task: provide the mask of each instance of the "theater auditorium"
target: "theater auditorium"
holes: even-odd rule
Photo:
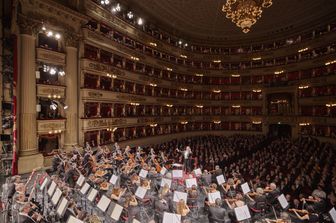
[[[291,223],[336,223],[336,0],[7,0],[0,2],[1,21],[0,26],[0,111],[2,123],[0,127],[0,223]]]

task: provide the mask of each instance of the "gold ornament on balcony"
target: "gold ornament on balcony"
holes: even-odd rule
[[[237,26],[241,28],[244,33],[248,33],[253,25],[257,22],[257,20],[261,18],[262,10],[264,8],[269,8],[272,4],[272,0],[228,0],[225,2],[227,3],[223,5],[222,11],[227,14],[226,15],[227,18],[233,20],[231,21],[237,25]]]

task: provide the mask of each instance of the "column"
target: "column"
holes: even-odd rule
[[[31,172],[34,168],[43,166],[43,157],[41,153],[39,153],[37,145],[37,132],[36,109],[36,92],[35,61],[35,38],[32,34],[32,30],[25,30],[28,24],[24,24],[22,34],[20,34],[19,59],[19,93],[18,91],[19,107],[18,113],[19,121],[19,149],[18,170],[19,174]]]
[[[68,109],[66,111],[66,130],[64,136],[65,136],[64,147],[66,149],[71,149],[72,146],[78,145],[78,86],[78,55],[77,42],[71,34],[66,39],[67,44],[66,49],[66,65],[65,69],[66,71],[65,82],[67,87],[66,90],[65,104],[68,105]]]

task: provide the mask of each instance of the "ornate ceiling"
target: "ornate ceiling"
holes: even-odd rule
[[[226,0],[130,0],[121,0],[121,2],[139,15],[143,16],[145,20],[177,36],[180,36],[188,41],[197,42],[216,43],[227,44],[224,42],[244,42],[265,39],[269,38],[271,34],[274,38],[281,36],[293,34],[320,24],[324,24],[334,17],[336,17],[336,0],[273,0],[273,5],[269,8],[264,10],[261,19],[254,25],[249,33],[245,34],[228,19],[225,16],[221,9]]]

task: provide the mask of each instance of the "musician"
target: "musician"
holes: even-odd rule
[[[267,188],[269,192],[268,193],[266,197],[269,204],[274,205],[278,204],[277,199],[279,195],[280,197],[280,191],[277,187],[275,183],[271,183],[269,187],[270,188]]]
[[[215,204],[210,206],[209,209],[209,213],[208,218],[210,223],[222,223],[224,219],[225,221],[226,222],[230,222],[230,220],[228,217],[228,215],[226,209],[222,207],[222,202],[218,197],[215,201]]]
[[[187,216],[190,211],[189,207],[188,207],[183,199],[180,199],[178,203],[177,201],[176,208],[176,213],[182,216],[183,217]]]
[[[168,212],[170,211],[169,202],[165,199],[163,194],[159,194],[157,199],[156,197],[154,200],[154,202],[155,218],[156,222],[161,222],[163,218],[163,214],[164,212]]]
[[[302,210],[294,209],[290,209],[290,211],[294,212],[294,213],[298,219],[299,220],[295,220],[295,222],[320,222],[320,217],[312,208],[308,208],[308,210]]]
[[[205,184],[207,186],[211,184],[212,176],[213,175],[206,170],[205,169],[202,175],[202,180]]]
[[[42,215],[34,211],[31,206],[30,203],[26,203],[22,208],[19,214],[18,221],[18,223],[32,223],[41,222],[43,217],[42,216]]]
[[[187,146],[185,150],[182,151],[178,149],[176,150],[179,152],[183,155],[184,165],[184,170],[188,172],[189,170],[190,172],[190,156],[192,153],[190,146]]]
[[[320,214],[326,211],[326,206],[325,193],[323,193],[316,191],[316,192],[312,194],[312,196],[307,199],[303,198],[300,200],[305,204],[307,203],[305,202],[310,202],[310,204],[308,204],[308,208],[309,207],[316,213]]]

